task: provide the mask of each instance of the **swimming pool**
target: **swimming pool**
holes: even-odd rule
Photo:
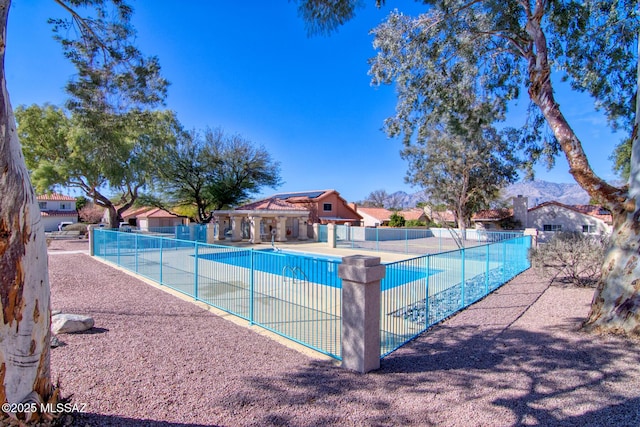
[[[199,259],[223,263],[245,268],[253,268],[257,271],[280,275],[287,279],[303,280],[328,286],[341,288],[342,282],[338,275],[338,266],[341,262],[341,258],[301,252],[268,249],[262,250],[226,251],[198,255]],[[381,285],[383,290],[391,289],[441,272],[441,270],[430,269],[415,267],[411,268],[391,264],[386,266],[386,273]]]

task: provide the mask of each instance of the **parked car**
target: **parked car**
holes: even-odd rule
[[[66,226],[74,224],[72,223],[74,222],[65,221],[58,223],[58,231],[62,231]]]

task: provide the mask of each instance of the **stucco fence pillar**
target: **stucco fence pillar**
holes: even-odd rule
[[[338,268],[338,274],[342,281],[342,336],[341,340],[342,354],[342,367],[362,373],[380,369],[380,346],[381,280],[385,275],[385,266],[380,263],[380,257],[355,255],[343,258]]]
[[[335,224],[331,223],[330,222],[327,226],[327,242],[329,247],[332,248],[336,248],[336,242],[337,238],[336,233],[336,228]]]

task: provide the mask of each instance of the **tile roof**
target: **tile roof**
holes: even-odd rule
[[[147,218],[179,218],[182,216],[176,215],[165,210],[160,208],[153,208],[151,209],[138,215],[138,217]]]
[[[472,216],[472,220],[477,221],[481,221],[483,220],[488,221],[492,221],[501,220],[509,217],[514,215],[513,209],[509,208],[500,208],[494,209],[481,210],[477,212]]]
[[[359,207],[358,205],[357,210],[358,214],[361,212],[381,221],[387,221],[391,219],[392,212],[384,208],[366,207]]]
[[[422,216],[426,215],[425,214],[423,209],[415,208],[414,208],[406,210],[400,211],[397,213],[402,216],[407,220],[419,220]]]
[[[67,196],[56,193],[49,193],[51,194],[47,194],[37,195],[36,197],[38,201],[71,201],[75,202],[77,198],[73,197]]]
[[[48,210],[46,211],[41,211],[41,216],[45,217],[49,216],[53,217],[54,216],[70,216],[77,217],[78,214],[76,210]]]
[[[273,197],[261,200],[247,204],[236,208],[235,210],[288,210],[295,211],[308,212],[308,210],[302,207],[293,204],[284,200]]]

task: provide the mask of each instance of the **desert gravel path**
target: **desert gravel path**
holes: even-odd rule
[[[80,252],[88,249],[83,241],[53,241],[49,259],[53,309],[94,316],[96,326],[88,333],[59,336],[66,345],[51,350],[52,377],[59,380],[65,396],[73,394],[73,403],[86,403],[87,413],[75,418],[74,425],[83,426],[379,426],[435,425],[440,426],[640,426],[640,343],[615,337],[597,337],[577,332],[578,326],[587,313],[593,290],[550,285],[529,270],[480,302],[463,311],[384,359],[380,371],[364,375],[344,371],[331,362],[307,356],[149,285]]]

